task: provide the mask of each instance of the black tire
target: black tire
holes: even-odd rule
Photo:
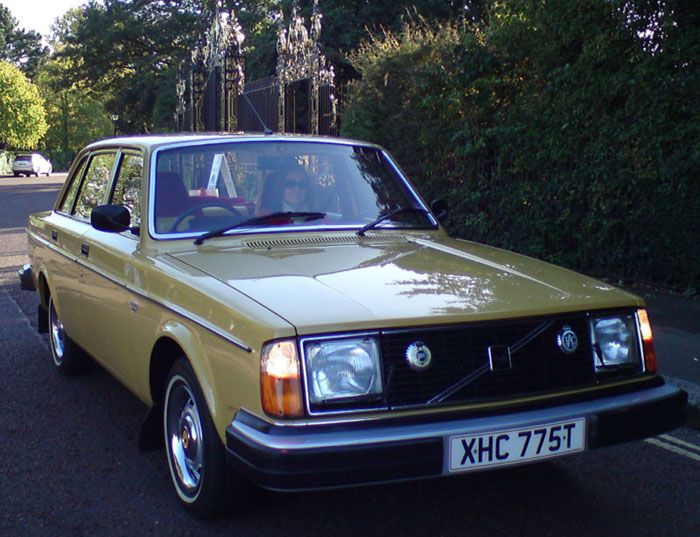
[[[173,365],[168,376],[164,394],[163,427],[169,471],[179,500],[192,514],[201,518],[211,518],[233,509],[244,509],[250,501],[252,485],[243,477],[228,468],[226,461],[225,449],[212,421],[207,405],[190,364],[185,358],[181,357]]]
[[[50,347],[53,363],[57,370],[62,374],[68,376],[75,376],[83,373],[88,369],[89,361],[85,354],[70,338],[66,333],[62,323],[57,314],[52,297],[50,297],[48,318]]]

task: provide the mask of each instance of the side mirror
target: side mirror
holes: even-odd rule
[[[94,208],[91,214],[91,225],[96,229],[101,231],[118,233],[126,231],[130,229],[131,216],[129,210],[122,205],[102,205]]]
[[[447,201],[443,199],[434,199],[430,204],[430,208],[433,213],[438,220],[438,221],[442,222],[445,217],[447,216],[449,208]]]

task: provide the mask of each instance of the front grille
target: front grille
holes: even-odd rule
[[[582,313],[562,317],[503,321],[434,328],[420,328],[385,331],[380,334],[387,403],[391,407],[437,404],[477,403],[590,385],[596,382],[586,315]],[[406,359],[406,347],[419,340],[429,348],[432,356],[430,366],[419,371],[410,368]],[[490,370],[488,347],[504,349],[510,348],[512,367],[500,370]],[[565,353],[557,346],[557,336],[564,326],[569,326],[578,336],[578,347],[572,354]]]

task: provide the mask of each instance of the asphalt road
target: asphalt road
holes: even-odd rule
[[[36,296],[19,290],[15,270],[27,260],[23,227],[30,212],[49,208],[64,177],[56,174],[50,178],[0,178],[0,468],[0,537],[63,536],[186,536],[194,535],[357,536],[464,536],[561,535],[600,536],[700,536],[700,431],[683,427],[667,436],[517,468],[437,480],[309,493],[285,494],[259,493],[254,511],[207,523],[192,518],[181,509],[172,491],[163,452],[141,453],[136,449],[136,432],[146,408],[99,367],[76,379],[61,378],[52,368],[46,337],[36,332]],[[689,317],[675,311],[677,302],[651,292],[655,310],[657,351],[661,368],[695,386],[698,381],[698,328]],[[686,304],[692,314],[696,301]]]

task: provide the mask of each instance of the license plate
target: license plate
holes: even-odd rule
[[[451,472],[465,471],[487,467],[512,464],[527,461],[549,458],[585,450],[585,418],[567,421],[545,424],[529,427],[491,432],[486,434],[453,436],[449,438],[449,468]]]

